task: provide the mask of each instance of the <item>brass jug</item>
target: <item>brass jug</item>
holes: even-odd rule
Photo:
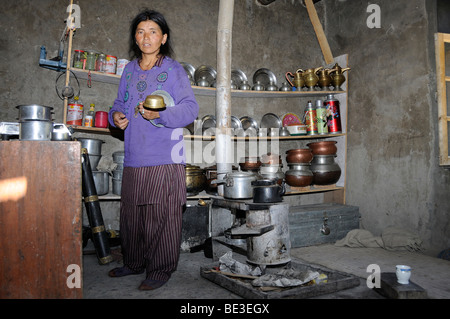
[[[301,69],[298,69],[294,74],[290,72],[285,73],[285,77],[288,82],[292,87],[296,87],[297,89],[301,90],[301,88],[305,86],[305,82],[303,76],[303,72],[305,72]],[[291,81],[289,77],[292,77],[293,79],[293,84]]]
[[[341,86],[345,81],[346,79],[343,73],[351,69],[350,67],[344,68],[342,68],[336,63],[331,73],[332,83],[333,86],[335,91],[340,91],[341,89],[342,91]]]
[[[318,82],[319,80],[319,78],[316,73],[320,70],[324,68],[323,67],[319,67],[317,68],[313,68],[306,70],[303,74],[306,86],[311,90],[314,90],[314,88]]]
[[[318,72],[319,81],[318,82],[319,87],[323,89],[323,90],[327,90],[331,83],[332,83],[332,79],[330,73],[334,70],[330,69],[326,68],[328,69],[323,69]]]

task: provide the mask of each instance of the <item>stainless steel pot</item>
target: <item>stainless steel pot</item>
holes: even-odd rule
[[[23,141],[50,141],[52,137],[53,125],[54,124],[50,121],[29,120],[31,121],[21,121],[19,124],[19,139]]]
[[[37,120],[46,121],[51,121],[52,119],[52,112],[53,108],[51,107],[46,106],[42,106],[34,104],[35,105],[22,105],[15,107],[20,110],[19,111],[19,121]]]
[[[117,179],[113,178],[112,181],[112,193],[116,195],[121,195],[122,179]]]
[[[101,155],[101,151],[102,145],[104,142],[104,141],[98,139],[82,138],[78,138],[77,140],[81,142],[81,146],[82,148],[86,148],[89,155]]]
[[[99,196],[107,194],[109,191],[109,172],[103,171],[92,171],[92,172],[97,193]]]
[[[336,183],[339,179],[341,175],[341,170],[340,166],[336,163],[334,159],[337,155],[315,155],[311,163],[311,170],[314,176],[313,184],[320,185],[330,185]]]
[[[258,179],[254,173],[250,172],[236,171],[238,172],[234,172],[226,174],[223,180],[215,180],[210,183],[215,184],[224,184],[224,197],[231,199],[248,199],[253,198],[253,189],[251,183]]]
[[[64,124],[54,123],[53,126],[52,136],[51,140],[54,141],[71,141],[72,137],[73,129],[71,128],[66,127]]]
[[[124,151],[117,151],[112,154],[114,164],[115,163],[124,163]]]

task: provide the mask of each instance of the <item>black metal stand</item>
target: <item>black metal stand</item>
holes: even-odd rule
[[[88,154],[86,149],[82,149],[82,155],[83,159],[82,164],[82,183],[83,195],[88,218],[92,234],[92,238],[97,254],[98,259],[100,264],[107,264],[113,261],[113,259],[110,253],[110,249],[108,235],[105,228],[98,197],[89,160]]]

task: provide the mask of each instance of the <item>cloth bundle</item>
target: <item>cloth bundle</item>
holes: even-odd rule
[[[412,251],[418,251],[422,249],[422,241],[418,235],[403,229],[395,227],[390,227],[382,232],[381,236],[375,236],[367,230],[357,229],[351,230],[344,239],[339,240],[334,244],[338,246],[375,248],[380,247],[392,251],[399,251],[403,250]]]

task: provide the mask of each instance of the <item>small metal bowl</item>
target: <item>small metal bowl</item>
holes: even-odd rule
[[[162,111],[166,109],[166,105],[162,96],[156,95],[150,95],[146,97],[146,98],[143,105],[146,109],[148,109],[152,111]]]

